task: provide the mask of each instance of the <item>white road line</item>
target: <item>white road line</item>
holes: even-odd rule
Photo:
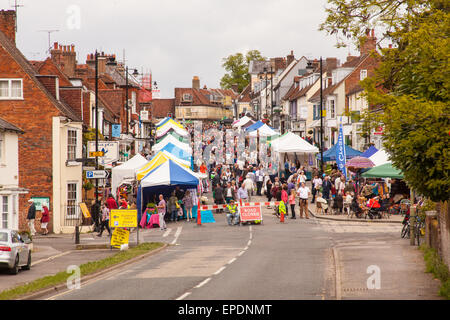
[[[228,263],[229,264],[231,264],[237,260],[237,258],[235,258],[231,259]]]
[[[241,251],[238,255],[238,256],[242,256],[245,252],[246,251]]]
[[[191,294],[191,292],[186,292],[186,293],[176,299],[177,300],[182,300]]]
[[[202,282],[195,287],[195,288],[199,288],[203,286],[211,280],[211,278],[208,278]]]
[[[172,244],[176,244],[177,241],[179,236],[180,236],[182,229],[182,227],[178,227],[176,232],[175,234],[175,238],[172,242],[171,244],[174,245]]]
[[[171,233],[172,229],[170,228],[168,229],[167,230],[163,235],[163,237],[166,237]]]
[[[246,246],[244,249],[244,251],[248,250],[249,248],[249,246]]]
[[[250,246],[252,242],[252,240],[249,240],[247,246]]]
[[[226,267],[224,266],[222,267],[217,271],[213,274],[216,275],[220,274],[224,269],[225,271]]]
[[[35,262],[30,265],[33,266],[34,266],[40,263],[50,261],[59,257],[61,257],[68,254],[72,253],[74,251],[68,251],[57,255],[49,257],[49,258],[42,259]]]

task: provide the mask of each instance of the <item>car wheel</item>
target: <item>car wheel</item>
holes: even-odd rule
[[[29,252],[28,258],[27,265],[22,267],[23,270],[30,270],[31,268],[31,252]]]
[[[12,269],[10,269],[10,274],[15,275],[17,275],[19,271],[19,257],[17,254],[15,261],[15,263]]]

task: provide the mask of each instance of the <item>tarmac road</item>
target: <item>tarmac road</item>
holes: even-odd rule
[[[48,298],[58,300],[87,300],[91,299],[110,300],[190,300],[249,300],[257,299],[268,300],[374,299],[439,299],[437,292],[440,283],[424,272],[423,258],[416,247],[410,247],[408,241],[400,238],[401,224],[385,224],[355,223],[314,219],[289,219],[283,225],[271,214],[272,210],[264,209],[264,225],[230,227],[226,223],[224,214],[215,215],[216,223],[198,227],[193,223],[183,222],[169,224],[170,232],[152,230],[142,235],[146,241],[155,241],[164,237],[172,245],[160,253],[84,285],[79,289]],[[368,267],[379,267],[380,279],[374,288],[368,289],[368,278],[374,274],[368,272]]]

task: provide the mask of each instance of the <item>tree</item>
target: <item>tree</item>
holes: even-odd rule
[[[402,171],[408,184],[419,193],[435,201],[445,201],[450,199],[450,100],[450,43],[449,39],[450,29],[450,2],[441,0],[367,0],[329,0],[328,17],[320,28],[338,37],[338,46],[343,45],[341,35],[359,44],[366,31],[376,25],[383,29],[383,39],[392,40],[393,48],[380,48],[380,63],[373,77],[366,78],[362,83],[370,106],[381,107],[383,111],[377,120],[384,128],[384,147],[390,155],[393,165]]]
[[[223,89],[231,89],[233,85],[238,85],[238,92],[242,92],[244,88],[248,85],[250,81],[249,68],[250,61],[254,60],[258,61],[265,60],[265,59],[258,50],[251,50],[246,53],[245,57],[242,53],[237,53],[228,57],[223,59],[223,67],[227,72],[222,78],[220,84]]]

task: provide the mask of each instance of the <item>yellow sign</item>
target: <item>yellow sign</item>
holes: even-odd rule
[[[91,215],[85,203],[80,203],[79,205],[83,215],[85,219],[91,218]]]
[[[104,156],[104,152],[103,151],[100,151],[96,152],[89,152],[89,156],[92,157],[102,157]]]
[[[110,227],[117,228],[134,228],[138,226],[137,221],[137,210],[111,210],[110,219]]]
[[[111,239],[111,246],[114,247],[119,247],[124,244],[128,244],[129,240],[129,231],[124,229],[117,228],[113,231]]]
[[[326,117],[327,111],[328,110],[322,110],[322,117]]]

